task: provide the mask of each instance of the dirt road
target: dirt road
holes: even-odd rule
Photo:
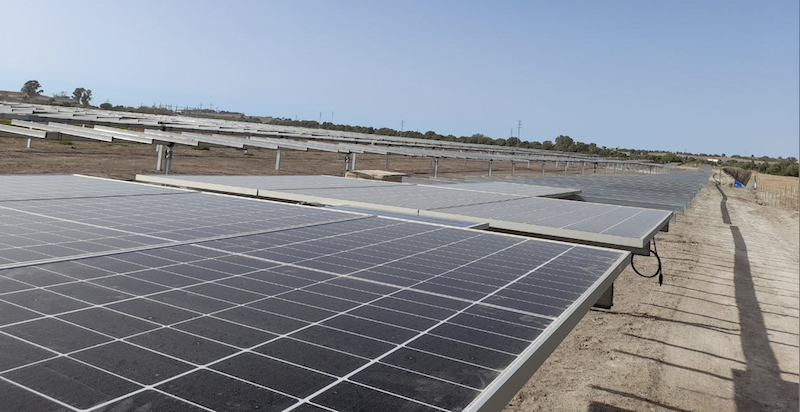
[[[507,407],[505,412],[558,411],[622,412],[627,411],[798,411],[798,212],[757,205],[747,189],[718,188],[710,182],[669,232],[658,236],[658,249],[663,258],[666,275],[664,287],[653,280],[640,278],[627,268],[616,283],[615,305],[611,312],[591,311]],[[648,271],[653,268],[649,258],[637,258]]]

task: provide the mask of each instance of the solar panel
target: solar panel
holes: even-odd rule
[[[672,214],[666,211],[508,194],[489,193],[480,191],[449,189],[449,185],[443,186],[427,186],[387,183],[381,186],[343,187],[285,188],[265,190],[259,189],[271,178],[263,175],[253,179],[242,179],[261,183],[258,187],[247,187],[242,183],[237,183],[235,175],[224,178],[233,193],[256,192],[258,196],[267,198],[369,209],[383,212],[411,214],[429,218],[469,221],[476,223],[488,222],[491,228],[518,232],[536,236],[631,250],[638,253],[649,254],[648,244],[658,231],[667,226]],[[173,176],[169,177],[136,175],[139,181],[167,184],[193,188],[208,188],[205,178],[200,178],[201,183],[195,182],[196,177]],[[353,179],[327,177],[337,185]]]
[[[482,192],[524,196],[529,197],[541,197],[562,198],[567,197],[581,193],[581,189],[562,188],[556,187],[542,186],[530,184],[521,184],[501,182],[483,182],[465,183],[439,182],[435,180],[427,181],[423,179],[417,179],[413,181],[420,185],[444,186],[445,188],[452,189],[469,190]]]
[[[20,391],[4,400],[19,403],[32,399],[44,405],[41,410],[99,408],[103,410],[152,400],[181,409],[194,405],[213,410],[229,410],[244,407],[284,411],[304,404],[336,410],[460,410],[492,401],[501,381],[535,356],[534,348],[555,336],[572,316],[583,316],[589,300],[615,277],[628,255],[622,252],[374,218],[215,241],[0,271],[6,290],[0,294],[0,306],[4,306],[0,339],[14,350],[0,360],[0,378]]]
[[[598,174],[582,176],[515,177],[492,179],[470,177],[469,181],[492,186],[499,184],[504,186],[509,184],[538,186],[543,185],[570,188],[580,188],[580,198],[590,202],[658,209],[682,212],[708,180],[711,172],[708,168],[703,170],[683,170],[660,174],[630,175]],[[513,193],[501,189],[500,193]]]
[[[474,222],[429,217],[400,213],[396,213],[358,208],[345,206],[329,206],[328,208],[332,210],[353,212],[389,218],[394,218],[447,226],[478,229],[486,229],[489,227],[488,223],[482,222],[478,223]]]
[[[0,271],[0,379],[4,405],[13,410],[62,411],[91,410],[221,410],[256,409],[281,411],[424,410],[500,410],[624,268],[630,253],[606,249],[225,196],[193,193],[173,196],[147,195],[118,198],[31,200],[0,206],[7,219],[28,217],[32,220],[0,226],[0,236],[14,236],[15,228],[60,223],[127,233],[161,242],[134,250],[121,247],[88,257],[57,256],[46,263],[16,260]]]
[[[122,184],[118,181],[85,176],[67,175],[44,175],[5,175],[0,178],[1,189],[0,194],[0,202],[11,201],[43,199],[55,199],[89,197],[111,197],[160,194],[178,194],[187,193],[188,191],[138,184]]]
[[[22,262],[35,262],[97,254],[120,249],[133,249],[255,232],[270,231],[333,221],[364,218],[358,215],[339,213],[322,209],[235,198],[78,176],[40,176],[38,183],[35,176],[2,176],[0,185],[10,189],[5,193],[9,198],[54,197],[47,200],[23,200],[0,202],[0,268]]]

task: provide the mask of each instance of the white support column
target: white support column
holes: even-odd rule
[[[281,151],[279,147],[276,151],[276,155],[275,170],[280,170],[281,155]]]
[[[345,177],[349,166],[350,159],[350,155],[348,154],[346,154],[344,159],[343,170],[342,176]]]
[[[529,159],[527,162],[527,169],[530,169],[531,163],[531,162]]]
[[[559,161],[557,159],[555,162],[555,168],[558,169],[559,165],[558,166]]]
[[[437,156],[435,159],[434,157],[434,177],[438,177],[439,159]]]
[[[581,175],[585,175],[585,167],[586,163],[584,162],[582,162],[581,169]]]
[[[387,152],[385,156],[385,170],[388,171],[390,170],[390,156],[388,152]]]
[[[157,154],[157,164],[156,168],[157,172],[162,170],[163,152],[163,145],[159,144],[156,148]]]
[[[30,149],[32,144],[32,138],[29,137],[27,140],[27,143],[26,148]]]
[[[488,177],[491,177],[492,175],[492,168],[493,160],[491,159],[489,159],[488,173]]]
[[[352,164],[350,169],[354,171],[355,169],[356,171],[356,153],[354,153],[352,154],[352,158],[351,160]]]
[[[546,161],[542,161],[542,168],[541,173],[542,171],[542,177],[545,177],[546,169]]]
[[[564,174],[565,177],[567,175],[567,171],[569,167],[569,161],[567,161],[565,165]]]
[[[511,176],[513,177],[515,174],[515,161],[511,161]]]

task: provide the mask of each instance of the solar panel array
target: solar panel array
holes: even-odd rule
[[[545,186],[580,189],[579,197],[590,202],[668,210],[680,213],[687,207],[711,176],[711,167],[704,167],[697,170],[679,170],[662,174],[632,174],[624,175],[598,174],[582,176],[519,177],[497,178],[479,178],[471,177],[465,181],[439,179],[427,181],[420,179],[413,180],[425,184],[450,186],[455,183],[458,187],[468,187],[473,184],[484,186],[499,184],[497,193],[511,194],[516,191],[505,189],[510,184],[518,185]]]
[[[345,153],[366,153],[482,160],[525,161],[567,161],[612,164],[627,164],[659,170],[663,168],[644,161],[629,161],[601,158],[593,155],[554,151],[412,138],[305,128],[256,123],[177,116],[170,116],[22,103],[0,102],[0,118],[14,119],[15,124],[81,137],[106,141],[119,140],[131,142],[150,143],[157,141],[192,145],[213,144],[234,147],[244,146],[292,150],[317,150]],[[30,136],[30,130],[19,128],[0,128],[0,135],[4,132]],[[62,122],[100,126],[95,129],[70,126]],[[46,125],[23,124],[27,120],[50,122]],[[145,129],[144,133],[120,129],[120,127]]]
[[[4,255],[0,268],[0,388],[5,409],[45,411],[208,410],[325,411],[388,410],[418,411],[499,410],[533,372],[621,271],[630,253],[309,207],[185,191],[133,193],[142,186],[80,177],[57,177],[72,182],[72,197],[41,199],[14,179],[45,186],[51,177],[1,176],[0,186],[15,188],[5,195],[14,201],[0,202],[0,243],[5,251],[31,251],[36,256]]]
[[[522,232],[527,234],[631,250],[641,253],[649,253],[648,243],[656,233],[667,225],[672,215],[666,211],[527,196],[519,194],[499,194],[486,191],[451,189],[450,185],[434,186],[388,183],[376,185],[351,179],[332,177],[321,178],[308,176],[304,178],[303,188],[293,188],[287,180],[270,176],[172,176],[168,177],[137,175],[138,181],[201,189],[256,195],[262,197],[300,202],[311,202],[329,205],[358,207],[382,212],[409,213],[426,217],[469,221],[477,223],[487,222],[493,228]],[[564,194],[574,193],[574,189],[567,189]],[[355,183],[348,188],[348,180]],[[316,185],[308,184],[313,179]]]

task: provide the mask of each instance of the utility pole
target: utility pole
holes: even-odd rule
[[[319,115],[319,126],[321,129],[322,119],[322,112],[320,112]]]
[[[404,128],[404,120],[401,120],[401,125],[400,132],[402,132]]]
[[[331,122],[333,125],[334,120],[333,122],[334,116],[334,111],[332,111],[331,114]]]
[[[520,129],[521,131],[521,122],[522,124],[521,120],[518,120],[518,134],[517,138],[521,140]]]

